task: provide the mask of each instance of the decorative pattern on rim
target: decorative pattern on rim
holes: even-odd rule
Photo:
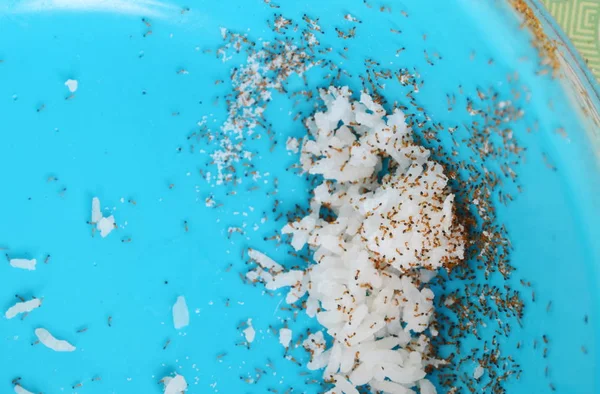
[[[565,32],[586,62],[588,66],[596,78],[600,80],[600,3],[596,0],[542,0],[550,13]]]

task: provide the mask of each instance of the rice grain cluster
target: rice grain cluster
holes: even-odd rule
[[[457,222],[453,210],[454,195],[448,191],[446,177],[441,165],[429,159],[430,151],[414,143],[411,129],[406,125],[404,113],[397,109],[390,115],[365,92],[355,102],[348,87],[321,90],[321,98],[326,108],[306,121],[308,134],[303,141],[300,159],[303,171],[324,178],[314,190],[308,215],[284,226],[282,233],[292,235],[291,245],[298,251],[308,245],[314,262],[304,270],[287,270],[257,250],[250,250],[250,257],[259,265],[247,274],[247,279],[264,282],[268,290],[290,287],[286,302],[295,303],[307,294],[304,306],[308,315],[316,318],[333,341],[329,347],[321,332],[312,335],[303,343],[312,356],[308,367],[313,370],[324,368],[324,379],[335,385],[328,393],[359,394],[358,387],[368,385],[371,390],[386,393],[414,393],[417,386],[421,394],[435,393],[435,387],[426,379],[427,371],[446,362],[433,357],[429,338],[438,334],[431,324],[434,312],[434,293],[426,284],[440,268],[450,269],[463,259],[465,250],[464,227]]]

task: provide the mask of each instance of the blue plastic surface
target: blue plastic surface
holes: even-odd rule
[[[215,131],[225,117],[225,103],[214,99],[229,92],[229,71],[245,60],[241,55],[224,64],[213,52],[221,44],[220,27],[248,34],[253,40],[274,38],[266,22],[275,11],[300,21],[303,12],[318,18],[327,32],[322,39],[338,48],[350,47],[348,59],[337,59],[354,77],[341,80],[358,92],[364,57],[371,57],[392,68],[417,66],[426,82],[418,97],[433,118],[451,125],[469,120],[457,112],[448,112],[445,94],[490,86],[510,96],[506,75],[516,70],[532,94],[516,136],[527,148],[525,163],[517,170],[525,190],[508,207],[498,206],[500,221],[507,226],[514,249],[512,261],[517,270],[511,281],[515,288],[521,278],[531,281],[537,297],[534,303],[523,293],[527,306],[523,329],[515,329],[508,343],[524,342],[523,348],[513,354],[524,370],[520,380],[509,380],[508,393],[550,393],[544,370],[549,365],[553,383],[561,393],[592,393],[598,391],[598,240],[598,166],[580,115],[555,79],[536,75],[538,58],[518,20],[499,2],[408,1],[392,6],[391,14],[368,8],[360,0],[298,1],[273,9],[261,0],[206,1],[162,7],[153,2],[131,2],[129,12],[52,9],[39,4],[68,4],[58,0],[46,2],[18,1],[0,7],[0,134],[0,242],[11,255],[38,258],[38,270],[28,273],[0,263],[0,310],[15,303],[15,295],[44,297],[43,306],[23,319],[0,319],[0,393],[12,392],[11,380],[19,375],[28,389],[48,393],[160,393],[159,379],[175,370],[187,377],[191,393],[265,393],[268,387],[310,393],[319,392],[319,386],[305,383],[319,374],[299,375],[305,369],[283,358],[284,350],[267,327],[282,327],[282,293],[264,296],[262,288],[243,285],[238,276],[248,268],[240,255],[247,246],[256,248],[289,265],[299,264],[284,249],[264,240],[283,224],[260,220],[278,198],[285,210],[306,202],[310,192],[304,179],[284,170],[297,159],[286,152],[281,142],[272,153],[268,141],[254,144],[260,155],[253,161],[260,172],[270,172],[257,192],[226,196],[229,189],[208,184],[199,174],[210,161],[208,154],[215,146],[196,146],[192,154],[185,138],[205,115]],[[302,122],[290,119],[291,101],[277,94],[267,113],[280,140],[305,134]],[[92,237],[88,223],[93,195],[114,215],[120,227],[106,238]],[[32,344],[36,327],[44,327],[77,346],[77,352],[62,354]],[[172,326],[171,308],[178,295],[185,295],[191,314],[190,326],[178,333]],[[340,41],[332,28],[353,26],[343,18],[348,11],[362,20],[354,40]],[[237,325],[251,317],[258,336],[250,350],[235,344],[243,340]],[[532,341],[546,334],[553,341],[547,358],[532,348]],[[433,68],[425,63],[423,48],[444,56]],[[383,91],[390,102],[403,97],[395,82]],[[80,82],[72,100],[64,83],[69,77]],[[227,227],[247,225],[246,235],[227,235]],[[257,367],[269,372],[253,385],[242,379],[255,376]],[[204,200],[213,193],[222,208],[205,208]],[[318,326],[301,315],[293,328]],[[275,176],[279,179],[278,196],[269,196]],[[558,169],[551,172],[544,163],[544,153]],[[569,142],[554,131],[561,126],[568,132]],[[538,122],[539,130],[529,133],[524,128]],[[314,78],[311,88],[323,85],[322,79]],[[152,23],[150,29],[140,20],[144,16]],[[270,358],[275,369],[265,366]],[[396,57],[398,47],[407,49]]]

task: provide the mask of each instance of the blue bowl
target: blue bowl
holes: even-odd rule
[[[503,100],[513,100],[525,113],[512,127],[514,138],[526,151],[515,169],[522,192],[507,180],[501,189],[515,198],[505,206],[495,197],[498,223],[506,226],[512,246],[510,261],[516,270],[507,281],[497,275],[481,282],[514,288],[526,303],[522,326],[512,320],[512,334],[502,338],[503,355],[513,357],[523,372],[506,380],[505,389],[511,393],[593,393],[597,392],[600,245],[599,88],[564,36],[536,3],[530,4],[550,38],[562,41],[557,54],[562,66],[552,75],[543,64],[520,15],[503,2],[441,1],[404,2],[385,7],[374,1],[304,1],[276,6],[259,0],[202,1],[197,2],[29,0],[0,4],[0,108],[2,122],[0,145],[3,191],[0,195],[0,242],[8,255],[39,259],[37,271],[27,272],[0,264],[0,304],[7,309],[20,297],[43,297],[43,306],[23,319],[0,320],[0,392],[9,393],[17,376],[30,391],[96,393],[162,393],[161,378],[174,372],[186,376],[190,393],[265,393],[269,390],[321,393],[320,375],[288,359],[272,330],[289,323],[296,336],[319,325],[305,316],[285,310],[284,292],[267,295],[261,286],[245,285],[238,276],[248,270],[244,250],[255,247],[288,266],[305,263],[289,254],[289,246],[266,240],[284,225],[271,214],[276,199],[280,213],[293,210],[296,204],[306,206],[311,184],[287,169],[298,159],[283,148],[287,137],[305,135],[302,118],[312,113],[314,101],[299,103],[276,92],[265,113],[280,143],[272,149],[268,138],[246,142],[256,154],[253,163],[262,176],[256,183],[246,179],[234,197],[230,188],[206,180],[206,172],[217,173],[209,155],[218,145],[203,139],[192,147],[188,138],[203,120],[216,136],[226,116],[225,95],[231,91],[230,71],[247,60],[243,51],[226,61],[214,54],[222,43],[221,26],[258,42],[276,39],[269,22],[279,12],[301,25],[303,13],[318,19],[325,32],[317,39],[335,49],[328,56],[346,72],[335,82],[359,91],[367,57],[391,69],[417,70],[425,83],[416,96],[433,121],[460,127],[473,121],[463,106],[449,112],[447,95],[457,95],[459,104],[492,87]],[[104,214],[113,213],[119,227],[105,238],[92,234],[88,223],[93,196],[100,198]],[[34,343],[37,327],[44,327],[78,347],[75,353],[57,353]],[[171,306],[183,294],[190,309],[190,326],[178,331],[172,327]],[[406,99],[407,88],[392,80],[381,89],[389,103]],[[251,318],[258,335],[249,349],[239,344],[244,340],[239,324]],[[328,86],[322,70],[307,74],[308,89]],[[496,334],[490,329],[462,345],[480,348]],[[341,40],[333,29],[347,32],[356,27],[356,38]],[[64,84],[67,79],[78,80],[78,90],[72,95]],[[301,78],[290,78],[289,91],[303,89]],[[299,348],[291,352],[301,365],[307,358]],[[505,162],[500,158],[484,163],[496,170]],[[362,20],[360,24],[343,19],[347,12]],[[244,234],[227,232],[231,226],[245,228]],[[463,370],[471,374],[476,363],[466,363]],[[450,150],[452,141],[446,135],[441,144]],[[447,285],[463,292],[463,281]],[[206,207],[209,196],[222,205]],[[470,153],[461,151],[459,158],[468,160]]]

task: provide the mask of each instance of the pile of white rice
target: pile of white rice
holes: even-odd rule
[[[431,325],[434,311],[434,293],[426,285],[440,267],[448,269],[464,258],[464,228],[457,222],[453,211],[454,195],[447,190],[447,179],[441,165],[429,159],[430,152],[414,143],[411,129],[406,126],[404,114],[397,109],[390,115],[365,92],[357,102],[348,88],[331,88],[320,92],[326,109],[306,121],[308,134],[303,140],[300,160],[304,172],[323,176],[323,181],[315,188],[308,215],[286,225],[281,232],[292,235],[291,245],[298,251],[308,244],[315,263],[304,270],[288,270],[260,252],[251,249],[250,256],[258,266],[247,274],[248,279],[265,283],[268,290],[290,287],[286,302],[295,303],[307,294],[304,305],[308,315],[317,319],[332,340],[329,346],[322,332],[313,333],[303,344],[311,354],[310,369],[324,369],[324,379],[335,385],[328,393],[359,394],[357,387],[367,385],[371,390],[386,393],[435,393],[435,388],[426,378],[425,368],[445,363],[432,357],[429,337],[438,335]],[[383,161],[388,156],[392,162],[391,170],[381,176]]]

